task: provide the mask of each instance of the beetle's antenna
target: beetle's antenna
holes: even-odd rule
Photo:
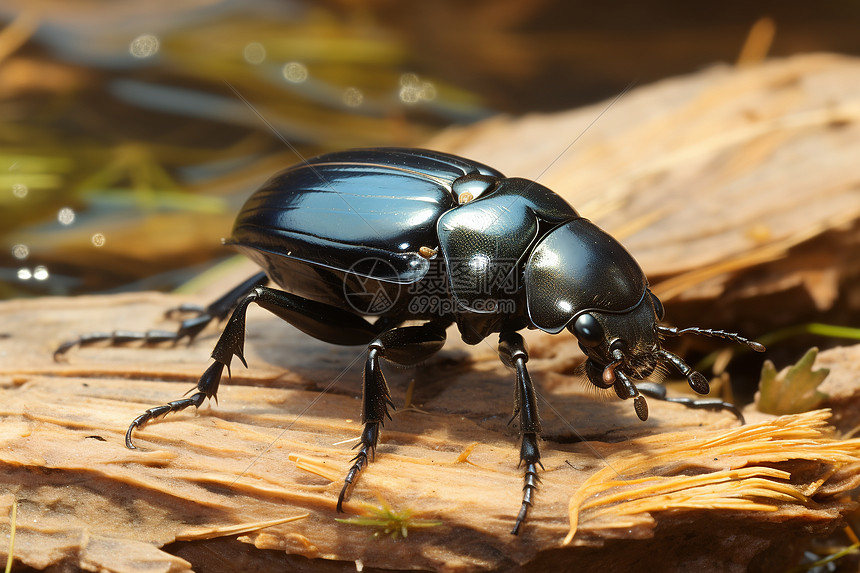
[[[767,349],[762,344],[744,337],[738,334],[720,330],[708,329],[704,329],[696,327],[690,327],[682,329],[658,325],[657,328],[659,334],[673,337],[688,333],[711,337],[721,338],[745,345],[757,352],[763,352]]]

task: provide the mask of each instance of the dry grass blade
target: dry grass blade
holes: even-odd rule
[[[13,499],[11,507],[10,520],[10,525],[9,546],[5,573],[9,573],[11,572],[14,559],[14,548],[17,518],[17,500]]]
[[[342,479],[340,468],[335,468],[330,464],[318,459],[293,453],[290,453],[287,458],[294,463],[297,468],[319,476],[333,482]]]
[[[647,517],[651,512],[678,509],[731,509],[737,511],[777,511],[780,503],[810,504],[810,498],[833,472],[832,468],[860,461],[860,440],[840,440],[832,436],[826,421],[831,413],[825,410],[781,417],[754,425],[697,435],[686,432],[652,436],[631,441],[630,448],[647,453],[632,454],[627,449],[607,458],[607,467],[590,477],[569,501],[570,530],[564,541],[567,545],[573,540],[581,520],[601,517],[613,520],[608,527],[628,527],[631,517]],[[768,465],[789,460],[807,460],[830,466],[824,477],[804,489],[787,482],[793,477],[790,472],[773,468]],[[646,476],[632,479],[614,479],[617,475]]]
[[[218,537],[238,535],[254,532],[266,528],[303,519],[308,517],[309,513],[279,519],[259,522],[245,523],[229,526],[217,527],[189,528],[176,535],[176,541],[188,541],[217,538]]]

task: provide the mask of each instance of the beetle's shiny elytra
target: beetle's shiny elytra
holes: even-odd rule
[[[475,344],[498,333],[500,358],[516,375],[514,415],[519,417],[522,463],[525,467],[523,497],[512,532],[516,535],[533,503],[538,481],[540,422],[533,385],[526,366],[529,357],[519,330],[539,329],[552,334],[571,331],[587,357],[585,370],[591,382],[601,388],[613,388],[620,399],[632,398],[637,415],[644,420],[648,417],[647,403],[634,381],[644,381],[660,363],[668,363],[682,373],[696,392],[708,393],[707,379],[661,345],[664,337],[690,333],[726,338],[760,351],[765,348],[734,333],[696,328],[679,329],[658,325],[665,312],[636,261],[614,238],[583,217],[557,194],[532,180],[508,178],[486,165],[445,153],[414,149],[385,148],[346,151],[319,156],[275,175],[247,200],[226,243],[258,263],[264,270],[184,322],[177,332],[91,334],[59,347],[57,356],[74,346],[105,339],[159,341],[194,337],[214,318],[230,318],[212,354],[215,361],[202,376],[194,395],[146,411],[131,423],[125,440],[132,449],[132,431],[156,417],[189,407],[215,396],[223,371],[236,355],[244,363],[243,353],[246,309],[253,301],[313,337],[334,344],[368,346],[363,380],[362,435],[336,504],[339,512],[355,480],[374,454],[382,424],[393,406],[379,358],[406,365],[420,363],[443,348],[447,327],[455,324],[466,343]],[[733,408],[721,401],[685,401],[692,406]],[[281,289],[263,286],[270,280]]]

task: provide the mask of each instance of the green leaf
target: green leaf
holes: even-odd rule
[[[816,370],[811,369],[818,354],[818,348],[812,346],[796,364],[777,372],[773,363],[769,359],[763,363],[758,402],[758,408],[761,412],[779,415],[806,412],[816,408],[829,396],[817,390],[819,386],[829,373],[829,369],[824,368]]]

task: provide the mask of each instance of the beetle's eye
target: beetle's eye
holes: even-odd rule
[[[658,321],[662,321],[665,315],[665,311],[663,306],[660,300],[656,296],[651,293],[651,297],[652,301]]]
[[[577,318],[573,326],[573,332],[582,345],[588,347],[594,347],[600,344],[604,338],[604,334],[603,329],[596,319],[590,314],[584,313]]]

